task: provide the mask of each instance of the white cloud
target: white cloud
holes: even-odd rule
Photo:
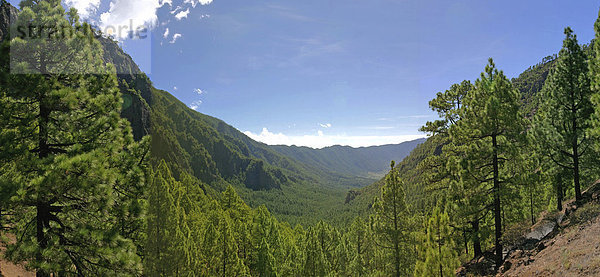
[[[72,7],[77,9],[80,16],[80,17],[85,19],[89,17],[92,13],[95,13],[99,6],[100,2],[100,0],[64,0],[64,2],[68,7]]]
[[[270,132],[267,128],[263,128],[261,132],[257,134],[250,131],[246,131],[243,133],[255,140],[271,145],[289,145],[306,146],[314,148],[321,148],[334,145],[345,145],[355,147],[373,146],[377,145],[394,144],[425,137],[422,135],[407,135],[385,136],[361,136],[337,135],[328,135],[319,130],[317,134],[301,135],[286,135],[282,133],[276,133]]]
[[[197,4],[203,5],[207,5],[211,3],[212,3],[213,0],[185,0],[184,3],[193,5],[192,6],[192,7],[196,7]]]
[[[181,6],[177,6],[174,10],[170,11],[170,14],[174,14],[182,8]]]
[[[186,11],[182,11],[176,14],[175,17],[178,20],[180,20],[184,18],[188,18],[187,17],[190,11],[189,7]]]
[[[81,18],[86,19],[94,20],[105,34],[109,35],[120,41],[130,38],[130,32],[146,29],[148,31],[154,29],[158,24],[157,10],[161,7],[167,5],[173,7],[172,0],[62,0],[67,7],[75,7],[79,12]],[[178,20],[185,18],[190,14],[190,7],[183,11],[182,6],[178,6],[170,12]],[[194,7],[198,4],[205,5],[212,3],[212,0],[184,0],[185,3]],[[108,10],[98,11],[104,1],[109,2],[109,6]],[[209,15],[201,15],[200,18],[204,18],[209,17]],[[162,23],[166,24],[169,20]]]
[[[202,101],[200,100],[198,100],[193,102],[188,106],[192,109],[197,111],[197,110],[202,103]]]
[[[182,37],[182,35],[178,33],[175,33],[173,36],[172,40],[169,42],[172,44],[174,44],[178,39]]]
[[[118,39],[125,39],[129,35],[128,31],[134,31],[140,27],[149,29],[153,29],[155,27],[158,20],[156,13],[157,9],[161,7],[166,2],[158,0],[112,0],[109,11],[101,14],[100,17],[100,23],[102,30]],[[125,28],[123,32],[115,31],[121,28]],[[109,30],[109,28],[113,28],[113,35]],[[134,30],[130,30],[132,26]]]
[[[203,94],[204,92],[204,91],[198,88],[197,88],[193,90],[195,91],[194,92],[198,94],[199,95]]]
[[[319,123],[319,125],[323,128],[331,128],[332,126],[332,124],[330,123],[323,124]]]
[[[166,28],[165,33],[164,31],[163,38],[167,39],[166,38],[168,37],[169,33],[169,28]]]

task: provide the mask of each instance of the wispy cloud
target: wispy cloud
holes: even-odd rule
[[[198,94],[199,95],[203,95],[201,94],[205,93],[202,89],[198,88],[194,89],[194,92]]]
[[[185,0],[184,3],[193,5],[192,6],[192,7],[196,7],[197,4],[203,5],[207,5],[211,3],[212,3],[213,0]]]
[[[268,5],[268,8],[275,14],[281,17],[283,17],[291,20],[305,22],[313,22],[317,21],[315,19],[302,14],[296,11],[291,8],[280,5]]]
[[[319,127],[320,126],[323,128],[331,128],[332,126],[332,124],[330,123],[324,123],[326,124],[319,123]]]
[[[189,104],[189,108],[190,108],[197,111],[199,107],[203,102],[201,100],[197,100]]]
[[[99,0],[65,0],[64,2],[68,7],[72,7],[77,9],[78,10],[78,14],[83,18],[87,18],[92,14],[96,12],[99,6],[101,1]]]
[[[182,7],[181,6],[177,6],[176,8],[171,11],[170,10],[170,14],[174,14],[180,10],[181,10]]]
[[[190,12],[190,9],[188,8],[187,10],[183,11],[181,11],[175,15],[175,18],[178,20],[180,20],[184,18],[188,18],[187,17]]]
[[[389,130],[397,128],[393,126],[366,126],[364,127],[359,127],[360,129],[373,130]]]
[[[430,118],[434,116],[432,115],[409,115],[405,116],[401,116],[389,117],[385,117],[377,118],[378,121],[393,121],[401,119],[417,119]]]
[[[280,39],[285,43],[290,45],[290,49],[295,49],[295,53],[288,58],[282,60],[277,63],[277,66],[282,67],[300,67],[303,69],[307,69],[307,62],[322,58],[327,56],[343,54],[345,51],[345,43],[342,41],[332,41],[328,39],[312,38],[294,38],[284,37]]]
[[[353,136],[341,134],[332,135],[326,134],[320,130],[316,133],[303,135],[288,135],[281,133],[275,133],[270,131],[264,127],[260,133],[254,133],[250,131],[246,131],[243,133],[255,140],[271,145],[288,145],[305,146],[315,148],[321,148],[334,145],[345,145],[354,147],[377,146],[375,145],[395,144],[416,139],[426,137],[422,135],[406,135],[384,136]]]
[[[173,36],[172,40],[168,43],[174,44],[178,39],[182,37],[182,34],[178,33],[175,33]]]

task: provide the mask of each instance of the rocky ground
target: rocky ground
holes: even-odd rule
[[[576,226],[571,226],[564,229],[553,238],[541,241],[536,248],[529,250],[516,250],[508,259],[504,266],[511,262],[510,268],[498,276],[534,276],[538,277],[547,276],[600,276],[600,217],[597,217],[592,220]]]
[[[492,252],[487,252],[482,256],[467,263],[457,270],[457,276],[533,276],[537,277],[552,276],[600,276],[600,183],[597,182],[584,192],[584,200],[578,205],[573,201],[566,202],[564,210],[558,213],[546,214],[533,226],[525,230],[520,238],[515,241],[506,253],[505,261],[499,271],[493,270],[493,256]]]

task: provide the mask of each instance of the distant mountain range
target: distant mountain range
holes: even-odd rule
[[[296,160],[307,164],[314,165],[329,171],[352,176],[357,176],[371,178],[381,178],[389,169],[390,161],[394,160],[399,161],[403,160],[418,145],[427,140],[423,138],[398,144],[355,148],[347,146],[339,146],[339,145],[317,149],[306,147],[275,145],[270,147],[280,153]]]

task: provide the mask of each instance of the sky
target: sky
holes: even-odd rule
[[[149,76],[156,87],[170,92],[191,108],[223,120],[255,139],[270,144],[294,144],[318,148],[336,144],[355,146],[365,146],[395,143],[426,136],[418,130],[425,122],[437,118],[427,105],[438,91],[444,91],[454,83],[477,79],[491,56],[510,79],[549,55],[559,52],[562,45],[564,27],[571,26],[582,43],[588,43],[594,36],[593,25],[598,15],[600,2],[586,0],[566,1],[396,0],[310,0],[298,1],[266,0],[262,1],[242,0],[64,0],[64,5],[78,8],[83,18],[101,27],[128,25],[134,26],[145,25],[151,30],[147,38],[131,38],[124,35],[116,35],[123,47]]]

